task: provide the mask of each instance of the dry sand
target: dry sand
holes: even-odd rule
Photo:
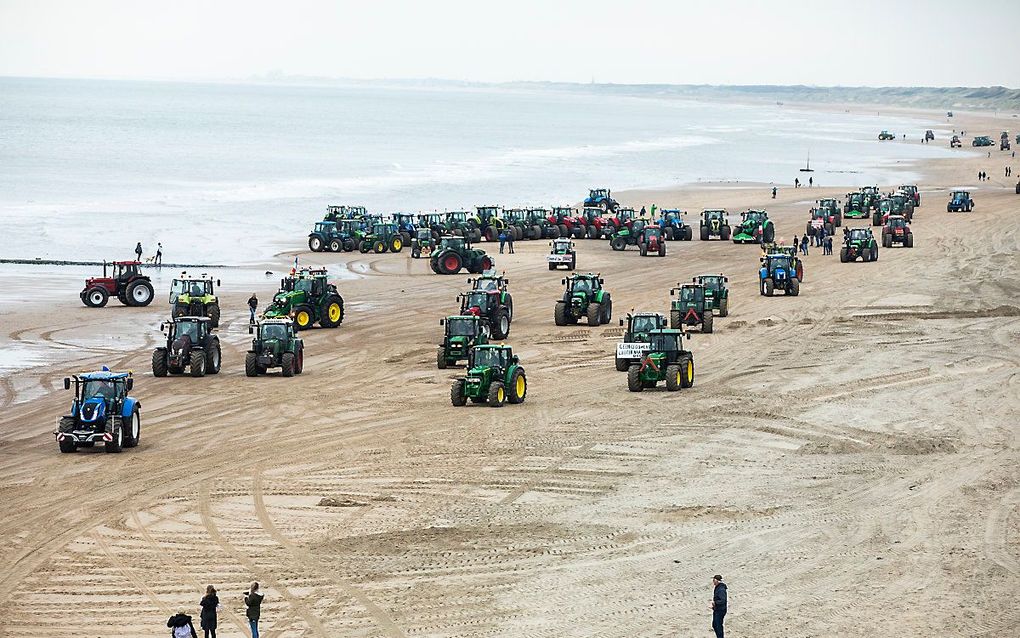
[[[545,270],[546,242],[518,242],[516,255],[496,258],[510,277],[517,312],[509,340],[527,367],[531,390],[522,406],[451,408],[447,392],[458,370],[435,370],[438,319],[453,311],[465,277],[434,277],[425,264],[402,255],[302,256],[306,263],[347,261],[359,279],[339,282],[349,313],[341,329],[308,332],[306,374],[295,379],[243,377],[248,289],[225,281],[224,370],[218,377],[153,379],[147,365],[163,314],[162,295],[148,309],[85,309],[73,294],[3,308],[3,349],[48,347],[59,360],[0,380],[0,637],[164,636],[167,615],[182,609],[194,615],[205,584],[221,590],[220,636],[246,635],[240,591],[254,578],[265,584],[263,636],[708,636],[710,576],[722,572],[730,586],[729,630],[734,636],[1019,635],[1020,615],[1012,601],[1020,587],[1020,478],[1016,433],[1020,404],[1020,200],[995,159],[963,158],[925,164],[914,249],[882,249],[878,263],[845,264],[812,250],[800,298],[760,298],[756,286],[757,247],[718,242],[672,243],[666,260],[610,251],[605,242],[580,242],[579,268],[602,272],[615,300],[613,326],[556,328],[552,315],[562,276]],[[629,309],[664,310],[670,286],[703,272],[726,272],[733,288],[730,314],[712,335],[693,336],[697,385],[679,393],[629,393],[611,358],[621,331],[614,322]],[[143,411],[142,444],[117,456],[91,451],[61,456],[49,432],[70,401],[60,378],[103,363],[135,370]],[[763,187],[727,187],[619,194],[626,203],[769,208],[784,239],[803,232],[810,200],[847,189],[782,190],[774,202]],[[978,207],[972,214],[946,214],[947,187],[971,184]],[[987,118],[989,134],[1014,123]],[[974,175],[983,167],[994,179],[978,186]],[[971,116],[956,120],[970,130],[983,124]]]

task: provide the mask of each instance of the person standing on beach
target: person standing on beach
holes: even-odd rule
[[[809,241],[807,235],[804,235],[801,240],[801,251],[804,256],[808,256],[808,251]]]
[[[253,582],[248,593],[244,596],[244,600],[246,607],[246,616],[248,620],[253,638],[259,638],[258,623],[260,619],[260,607],[263,600],[264,596],[259,593],[259,582]]]
[[[654,217],[657,207],[657,206],[654,202],[651,206],[651,213],[652,217]]]
[[[509,254],[514,254],[514,235],[511,229],[508,229],[506,235],[506,241]]]
[[[799,240],[798,235],[794,234],[793,240],[792,244],[795,250],[799,247],[800,243]]]
[[[258,300],[256,295],[253,291],[253,293],[247,302],[250,312],[250,324],[256,324],[256,312],[258,305]]]
[[[722,576],[718,574],[712,577],[713,589],[713,594],[711,606],[713,614],[712,627],[717,638],[724,638],[724,629],[723,624],[727,609],[728,600],[727,593],[727,587],[722,581]]]
[[[204,638],[216,638],[217,616],[217,611],[219,603],[215,588],[208,584],[205,595],[200,602],[201,611],[200,615],[201,627],[204,631]]]
[[[833,239],[831,235],[826,238],[826,254],[831,256],[833,254],[832,249],[833,251]]]
[[[158,266],[162,266],[162,245],[160,241],[157,245],[157,250],[155,256],[154,263]]]
[[[506,230],[501,230],[498,236],[499,244],[499,253],[502,254],[504,253],[504,248],[506,240]]]
[[[640,218],[644,218],[646,215],[646,210],[645,206],[642,206],[639,214]]]
[[[136,258],[137,261],[141,261],[141,258],[143,251],[140,241],[136,244],[135,250]]]
[[[772,198],[773,200],[776,199],[777,192],[777,188],[774,186],[773,185],[772,192]]]
[[[795,183],[795,188],[799,188],[800,186],[799,178],[795,178],[794,185]]]
[[[809,187],[813,187],[813,176],[809,176]]]

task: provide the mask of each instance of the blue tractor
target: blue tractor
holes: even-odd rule
[[[760,287],[760,294],[764,296],[773,296],[775,290],[783,290],[787,296],[798,296],[799,292],[803,266],[801,261],[786,253],[771,253],[761,257],[761,267],[759,271]]]
[[[410,246],[413,238],[417,237],[418,224],[417,226],[415,215],[408,213],[396,213],[392,215],[392,223],[396,224],[398,231],[402,238],[402,243],[407,246]]]
[[[73,453],[80,447],[92,447],[97,443],[103,443],[106,453],[120,453],[124,447],[137,447],[140,437],[140,401],[128,394],[134,386],[131,372],[112,372],[104,366],[101,371],[76,375],[64,378],[64,388],[70,390],[73,382],[75,393],[70,414],[60,418],[54,434],[61,453]]]
[[[958,190],[951,191],[951,198],[947,205],[947,212],[971,212],[975,204],[968,191]]]
[[[684,211],[677,209],[664,209],[658,222],[660,229],[667,240],[674,240],[691,241],[693,234],[691,226],[684,221],[683,217]]]
[[[589,207],[600,208],[604,211],[609,212],[615,212],[619,207],[619,203],[611,197],[611,191],[607,189],[590,189],[589,197],[584,200],[584,206]]]

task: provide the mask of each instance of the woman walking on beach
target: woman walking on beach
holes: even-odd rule
[[[264,596],[259,593],[259,582],[253,582],[248,593],[244,596],[244,600],[246,607],[246,616],[248,619],[252,635],[252,638],[259,638],[258,625],[260,617],[260,607],[263,600]]]
[[[217,616],[217,611],[219,603],[215,588],[211,585],[207,585],[206,594],[200,601],[201,610],[200,617],[201,627],[204,631],[204,638],[216,638]]]

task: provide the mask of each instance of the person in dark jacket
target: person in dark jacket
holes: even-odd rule
[[[724,638],[723,622],[727,609],[727,587],[722,581],[722,576],[717,574],[712,578],[713,588],[713,598],[711,608],[713,612],[713,617],[712,626],[717,638]]]
[[[197,638],[197,634],[193,626],[191,617],[180,611],[177,615],[171,616],[167,622],[167,627],[171,629],[171,638]]]
[[[207,586],[205,595],[200,602],[201,609],[200,620],[200,625],[204,632],[204,638],[216,638],[217,618],[217,611],[219,603],[215,588],[211,585]]]
[[[260,606],[264,596],[259,593],[259,582],[253,582],[248,593],[244,596],[244,600],[246,607],[246,615],[249,622],[252,634],[252,638],[259,638],[258,628],[258,624],[260,617]]]
[[[258,305],[258,300],[256,295],[254,292],[247,302],[250,310],[250,324],[256,324],[256,313]]]

